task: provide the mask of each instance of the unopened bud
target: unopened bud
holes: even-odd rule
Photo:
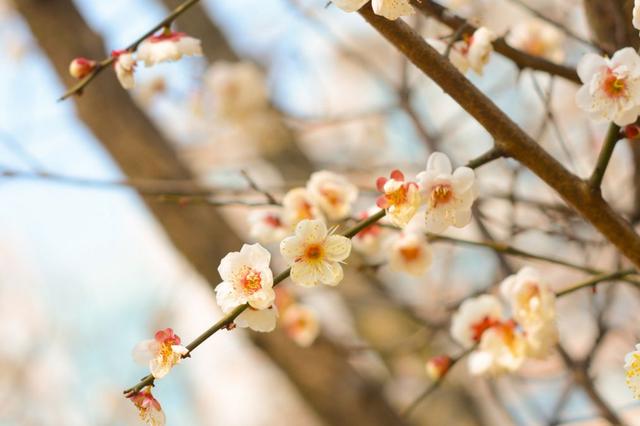
[[[69,66],[69,71],[70,75],[77,79],[81,79],[88,75],[96,66],[96,62],[85,58],[80,57],[74,59]]]
[[[426,364],[426,370],[427,374],[432,380],[436,381],[442,378],[447,372],[452,364],[452,360],[449,356],[445,355],[438,355],[440,356],[435,356],[429,359]]]
[[[624,134],[627,139],[632,140],[636,140],[640,139],[640,126],[634,123],[635,124],[631,124],[624,127]]]

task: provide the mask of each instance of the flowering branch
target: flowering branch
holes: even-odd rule
[[[151,36],[159,30],[170,25],[178,17],[198,2],[200,0],[187,0],[176,8],[166,17],[160,22],[124,49],[127,52],[134,52],[140,44],[146,39]],[[115,59],[113,55],[98,62],[90,73],[83,78],[60,97],[57,101],[62,101],[75,94],[81,94],[82,90],[100,73],[107,67],[113,63]]]

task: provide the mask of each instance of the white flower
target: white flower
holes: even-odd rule
[[[294,304],[286,308],[282,317],[283,328],[289,337],[300,346],[307,347],[313,343],[319,334],[320,328],[316,314],[310,309],[301,305]]]
[[[517,370],[525,362],[527,345],[524,336],[516,327],[515,323],[511,321],[496,324],[487,329],[482,335],[478,349],[472,352],[469,356],[469,369],[472,375],[494,375],[506,372],[511,372]]]
[[[595,119],[605,119],[613,122],[620,126],[624,126],[635,121],[640,113],[640,58],[633,48],[627,47],[616,52],[611,59],[591,53],[584,55],[578,64],[577,71],[583,85],[576,94],[576,102],[579,107],[589,113]]]
[[[532,55],[546,58],[558,62],[562,61],[564,57],[562,46],[564,39],[561,32],[550,25],[536,19],[530,19],[518,23],[511,29],[507,37],[507,42],[514,47]]]
[[[248,245],[244,244],[239,252],[233,252],[228,254],[221,260],[218,271],[223,281],[215,289],[217,302],[223,312],[227,313],[240,305],[247,303],[256,310],[261,310],[269,308],[275,299],[275,293],[273,289],[273,275],[269,267],[271,256],[269,252],[259,244]]]
[[[640,30],[640,2],[639,0],[635,0],[633,9],[632,14],[632,23],[635,28]]]
[[[413,15],[415,12],[413,8],[410,4],[409,0],[372,0],[372,6],[374,13],[385,17],[390,20],[394,20],[402,16],[406,16]],[[369,0],[332,0],[332,3],[341,9],[347,12],[353,12],[359,9],[366,4]]]
[[[288,235],[288,230],[284,223],[283,214],[283,209],[276,207],[269,207],[252,211],[249,217],[249,222],[251,226],[250,231],[251,237],[264,244],[267,244],[280,241]]]
[[[291,227],[296,226],[301,220],[310,219],[322,219],[323,216],[319,208],[309,193],[305,188],[294,188],[287,192],[283,198],[282,203],[284,210],[284,219],[286,224]]]
[[[451,324],[451,336],[465,348],[469,348],[479,342],[484,332],[502,321],[503,317],[502,312],[502,307],[499,300],[495,296],[489,295],[482,295],[478,297],[465,300],[453,316]]]
[[[390,175],[389,179],[383,177],[379,177],[376,182],[376,188],[384,194],[379,196],[376,202],[377,206],[386,210],[387,216],[391,223],[399,227],[404,227],[413,217],[420,206],[421,199],[417,182],[404,182],[404,176],[400,170],[393,170]]]
[[[82,57],[77,58],[73,59],[69,66],[69,72],[71,76],[77,79],[81,79],[85,77],[95,69],[96,62]]]
[[[501,292],[510,305],[515,319],[525,332],[528,348],[528,355],[535,357],[545,357],[557,343],[558,335],[556,322],[555,294],[542,279],[537,271],[530,267],[524,267],[516,274],[508,277],[501,283],[500,288]]]
[[[427,270],[432,262],[432,252],[429,244],[423,233],[409,232],[405,231],[392,243],[389,259],[389,264],[392,270],[400,272],[405,272],[411,275],[418,276],[422,276]]]
[[[495,38],[495,34],[490,30],[484,27],[479,27],[466,42],[467,44],[466,56],[470,66],[477,74],[482,75],[484,66],[488,63],[493,47],[492,43]]]
[[[164,426],[166,422],[165,414],[164,414],[158,401],[153,396],[151,392],[151,385],[142,390],[126,397],[132,401],[132,402],[138,410],[140,419],[148,425],[151,426]]]
[[[239,62],[235,63],[223,61],[219,61],[209,67],[204,77],[204,81],[214,97],[213,103],[216,114],[221,117],[236,118],[264,110],[269,107],[268,96],[268,90],[264,75],[256,65],[250,62]]]
[[[135,361],[142,365],[148,365],[151,373],[157,380],[168,374],[172,367],[180,362],[182,357],[189,352],[185,347],[180,345],[181,341],[179,336],[175,335],[171,327],[155,333],[154,339],[146,340],[139,343],[134,349],[132,354]]]
[[[463,52],[462,46],[466,46],[466,42],[457,42],[449,49],[448,58],[453,65],[463,74],[467,72],[470,66],[467,57]],[[442,55],[446,54],[448,43],[439,39],[429,38],[425,40],[436,50]]]
[[[278,314],[275,304],[265,309],[255,309],[250,306],[241,313],[234,321],[237,326],[245,328],[250,328],[255,331],[262,332],[269,332],[275,330]]]
[[[366,256],[369,261],[375,262],[386,255],[387,242],[396,234],[390,229],[380,225],[386,222],[386,216],[379,221],[368,226],[353,237],[352,242],[354,250]],[[367,211],[361,212],[358,216],[358,220],[361,221],[378,212],[378,208],[372,207]]]
[[[417,177],[423,195],[427,202],[426,223],[427,231],[437,233],[443,232],[450,226],[463,227],[471,221],[471,207],[475,197],[474,187],[475,175],[474,171],[467,167],[459,167],[452,173],[452,167],[449,159],[444,153],[434,152],[428,159],[426,171],[419,173]]]
[[[624,367],[626,371],[626,382],[628,386],[631,390],[635,399],[640,399],[640,344],[637,344],[635,348],[636,350],[629,353],[625,356],[625,363]]]
[[[356,186],[352,184],[343,176],[327,171],[319,171],[311,175],[306,187],[308,192],[311,197],[322,210],[328,219],[333,220],[340,220],[349,216],[351,212],[351,208],[358,195],[358,190]]]
[[[343,278],[343,271],[340,263],[349,256],[351,248],[351,241],[345,237],[328,233],[326,226],[322,220],[303,220],[296,227],[294,236],[287,237],[280,243],[280,252],[291,266],[291,278],[293,282],[305,286],[314,286],[320,283],[333,286],[337,285]]]
[[[126,89],[132,89],[135,85],[134,73],[135,71],[136,61],[131,53],[124,51],[114,51],[111,55],[115,57],[114,64],[114,68],[118,79],[122,87]]]
[[[163,62],[176,61],[180,59],[184,56],[202,56],[201,42],[197,39],[187,36],[185,33],[169,31],[146,38],[138,47],[137,52],[138,60],[143,61],[147,67]]]

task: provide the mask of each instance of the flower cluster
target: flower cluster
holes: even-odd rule
[[[484,67],[488,63],[493,47],[493,42],[496,37],[494,33],[485,27],[479,27],[473,34],[464,36],[462,40],[453,42],[450,47],[448,42],[438,39],[427,39],[428,43],[441,54],[445,54],[449,48],[448,57],[451,62],[460,72],[464,74],[470,69],[482,76]]]
[[[132,89],[135,85],[134,75],[137,62],[142,61],[148,67],[163,62],[177,61],[184,56],[202,56],[201,41],[188,36],[184,33],[172,31],[166,27],[160,34],[150,36],[141,42],[136,50],[114,50],[112,54],[114,70],[119,81],[123,88]],[[95,61],[84,58],[76,58],[70,63],[69,72],[75,78],[82,79],[91,73],[97,65]]]
[[[527,357],[540,358],[546,357],[558,339],[557,328],[555,321],[555,295],[544,282],[534,269],[525,267],[515,275],[506,278],[500,285],[501,293],[511,308],[512,318],[506,318],[503,314],[503,306],[499,299],[492,295],[484,295],[467,300],[461,306],[452,319],[451,332],[454,339],[466,348],[475,348],[469,358],[469,369],[472,374],[483,375],[515,371],[523,364]]]
[[[178,364],[188,352],[186,348],[180,344],[181,340],[179,336],[175,335],[171,328],[166,328],[155,333],[154,339],[145,340],[136,345],[133,351],[133,357],[135,361],[142,365],[148,365],[150,371],[154,378],[159,379],[167,375],[174,365]]]

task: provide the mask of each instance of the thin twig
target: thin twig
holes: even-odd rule
[[[603,178],[616,145],[621,138],[620,133],[620,127],[613,123],[610,125],[602,147],[598,157],[596,165],[592,174],[589,180],[589,184],[592,189],[599,189],[602,183]]]

